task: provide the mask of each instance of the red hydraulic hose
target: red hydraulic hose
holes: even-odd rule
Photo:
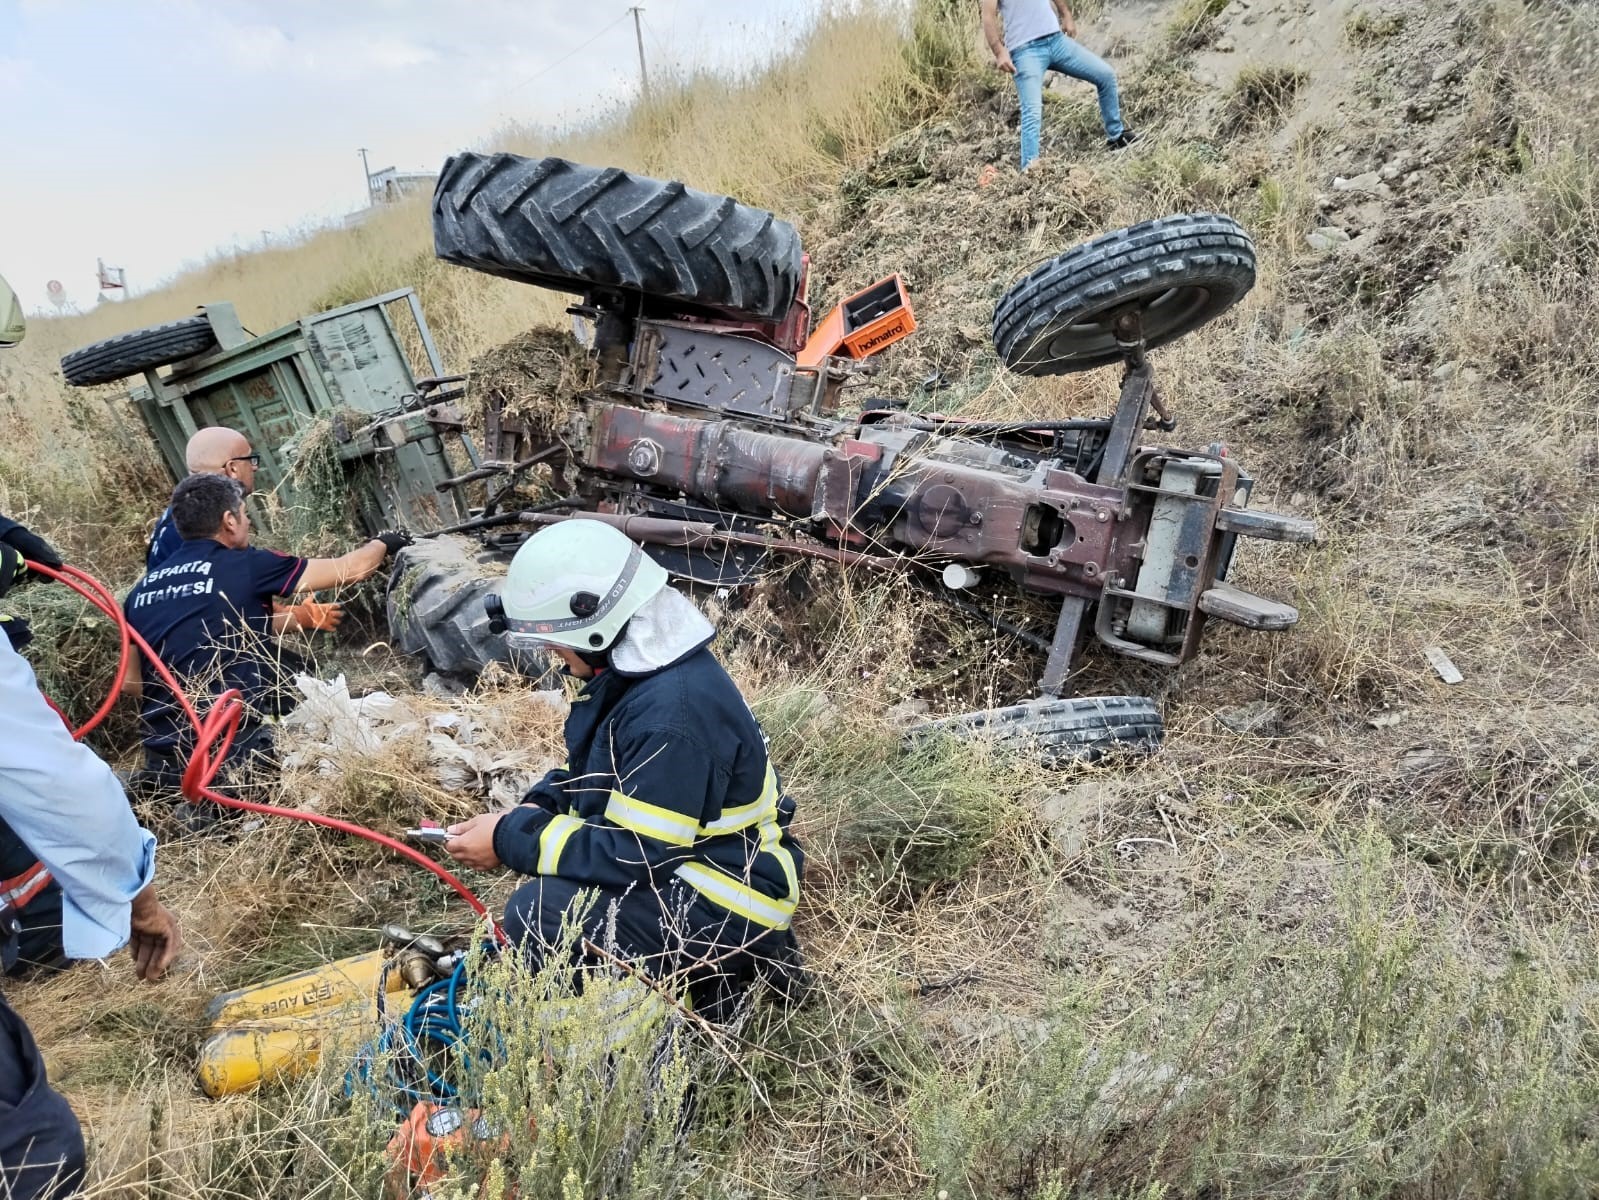
[[[131,662],[131,631],[113,594],[99,581],[71,565],[61,567],[62,574],[71,578],[56,577],[90,601],[112,620],[119,633],[120,643],[118,667],[106,699],[100,707],[83,725],[72,731],[75,739],[80,740],[104,721],[113,709],[119,696]],[[30,563],[32,568],[43,573],[50,569]]]
[[[196,731],[196,745],[182,776],[181,789],[186,800],[197,803],[203,798],[225,807],[308,822],[360,837],[386,847],[435,875],[458,894],[479,916],[490,916],[484,903],[451,872],[410,846],[358,824],[307,811],[240,800],[218,792],[210,786],[223,765],[244,714],[242,695],[236,688],[225,691],[201,718],[174,676],[143,637],[130,626],[119,603],[104,584],[76,567],[64,566],[58,570],[30,561],[29,568],[68,587],[100,610],[120,632],[121,650],[118,667],[107,699],[90,719],[72,733],[79,740],[103,721],[117,701],[130,666],[132,645],[136,645],[164,682]],[[497,935],[504,936],[490,918]]]

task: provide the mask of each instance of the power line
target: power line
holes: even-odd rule
[[[547,74],[570,59],[622,23],[627,20],[632,10],[628,10],[598,31],[587,40],[533,74],[512,85],[497,95],[495,100],[501,100]]]

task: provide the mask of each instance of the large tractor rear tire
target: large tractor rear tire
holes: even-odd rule
[[[218,345],[207,315],[201,314],[179,320],[122,334],[72,351],[61,358],[61,368],[66,381],[73,386],[84,387],[108,383],[205,353]]]
[[[912,740],[932,734],[989,740],[1002,747],[1028,754],[1050,767],[1060,767],[1076,762],[1093,762],[1112,754],[1147,755],[1157,750],[1164,736],[1163,721],[1152,700],[1141,697],[1105,696],[1033,700],[1015,705],[922,722],[908,732]]]
[[[580,292],[617,289],[739,317],[772,320],[786,315],[796,297],[802,268],[800,239],[794,228],[765,211],[720,196],[610,168],[590,167],[554,157],[531,159],[509,154],[462,153],[447,160],[433,195],[433,224],[436,254],[441,259],[488,273],[557,290]]]
[[[419,540],[399,553],[391,575],[386,598],[388,621],[395,649],[407,656],[421,656],[434,671],[457,678],[474,679],[491,661],[507,665],[512,661],[503,634],[492,634],[483,601],[498,579],[476,561],[475,548],[458,538],[444,536]]]
[[[1149,221],[1109,233],[1044,262],[1006,292],[995,307],[993,341],[1000,358],[1012,371],[1038,377],[1082,371],[1123,361],[1124,351],[1117,343],[1112,323],[1129,305],[1141,311],[1145,347],[1154,349],[1202,326],[1238,302],[1255,283],[1255,247],[1247,231],[1230,217],[1214,214],[1187,214]]]

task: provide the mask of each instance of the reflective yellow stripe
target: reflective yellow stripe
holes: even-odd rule
[[[676,870],[676,874],[710,901],[756,924],[775,930],[788,929],[798,898],[791,891],[791,898],[783,900],[774,899],[735,879],[719,869],[701,863],[683,863]]]
[[[796,866],[791,852],[781,844],[782,830],[778,823],[775,810],[769,819],[763,820],[760,826],[761,840],[760,848],[761,852],[772,854],[778,861],[784,872],[788,885],[787,901],[791,912],[798,898],[799,887]]]
[[[553,817],[541,833],[539,839],[540,852],[537,867],[538,874],[551,875],[556,873],[562,852],[568,840],[585,823],[579,818],[569,814],[561,814]]]
[[[754,801],[740,806],[724,808],[717,819],[700,827],[697,833],[705,837],[738,832],[757,826],[760,836],[759,853],[771,854],[779,863],[788,884],[786,898],[772,898],[713,864],[701,862],[684,863],[676,868],[676,874],[712,903],[763,927],[780,930],[788,928],[797,905],[799,890],[797,868],[791,852],[782,845],[783,832],[778,822],[778,781],[772,765],[768,760],[761,794]]]
[[[749,804],[723,809],[719,818],[702,826],[702,833],[709,835],[736,832],[756,825],[769,816],[775,817],[778,795],[777,779],[769,760],[766,767],[764,787],[759,798]]]
[[[776,930],[788,929],[799,898],[798,872],[792,854],[782,843],[783,833],[778,821],[778,780],[768,760],[762,794],[752,803],[723,810],[718,820],[703,825],[701,832],[706,836],[736,832],[758,826],[760,837],[758,853],[770,854],[778,861],[788,884],[786,898],[772,898],[716,867],[705,863],[684,863],[675,872],[710,901],[756,924]]]
[[[699,835],[699,827],[695,820],[687,815],[654,805],[612,790],[605,809],[605,816],[614,823],[639,835],[651,837],[675,846],[691,846]]]

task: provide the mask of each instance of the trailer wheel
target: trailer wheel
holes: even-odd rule
[[[437,257],[487,273],[558,290],[583,293],[612,287],[736,316],[775,320],[787,314],[796,296],[801,272],[801,246],[797,230],[768,212],[673,182],[657,181],[617,169],[586,166],[555,157],[529,159],[509,154],[462,153],[446,161],[433,198],[433,227]]]
[[[61,358],[60,365],[66,381],[73,386],[84,387],[108,383],[204,353],[216,347],[217,341],[207,316],[200,314],[164,324],[132,331],[73,350]]]
[[[511,663],[504,636],[491,633],[483,600],[498,578],[475,561],[474,549],[462,539],[445,536],[419,540],[398,553],[386,593],[386,612],[395,649],[406,656],[422,656],[433,670],[449,676],[473,679],[491,662]]]
[[[1163,720],[1152,701],[1142,697],[1105,696],[1034,700],[1015,705],[922,722],[908,732],[912,739],[934,735],[989,739],[1003,747],[1032,755],[1048,767],[1096,761],[1112,753],[1147,755],[1157,750],[1163,738]]]
[[[1124,360],[1111,326],[1118,312],[1131,304],[1141,310],[1146,347],[1156,348],[1206,324],[1239,301],[1255,282],[1255,248],[1249,234],[1233,218],[1215,214],[1187,214],[1149,221],[1109,233],[1044,262],[1008,290],[995,306],[993,342],[1001,360],[1013,371],[1034,377],[1086,370]]]

